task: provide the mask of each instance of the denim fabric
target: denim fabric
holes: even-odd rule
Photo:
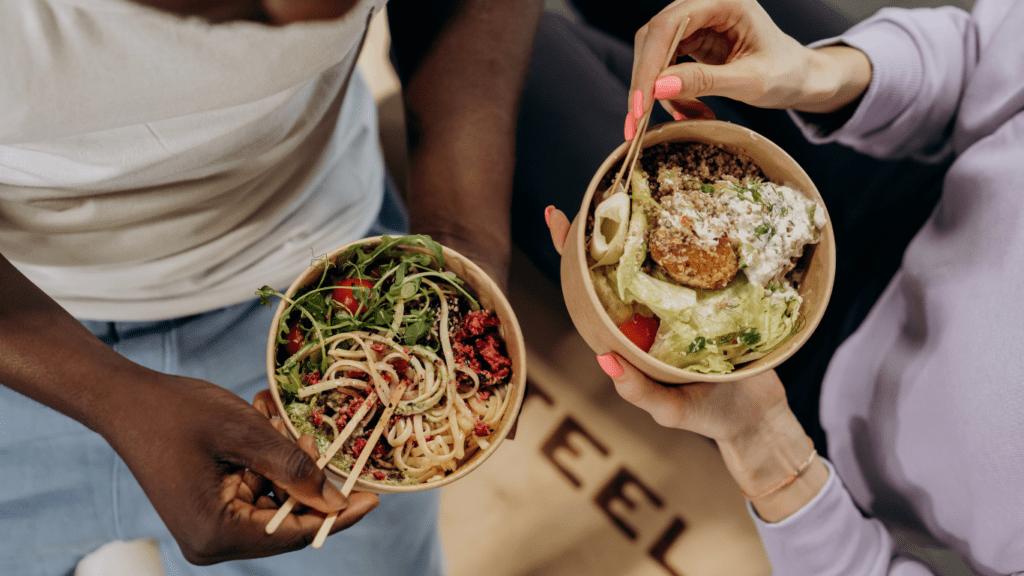
[[[258,560],[229,562],[201,568],[185,562],[176,544],[130,472],[102,438],[79,423],[6,388],[0,387],[0,576],[62,576],[72,573],[78,560],[108,541],[157,538],[167,576],[204,575],[215,576],[273,574],[386,576],[419,574],[432,576],[445,573],[443,557],[437,526],[439,491],[405,495],[381,495],[381,505],[353,527],[329,538],[323,547]],[[262,307],[254,300],[199,315],[156,322],[83,322],[94,334],[125,356],[152,369],[203,379],[221,385],[249,401],[268,384],[265,369],[265,343],[275,307]],[[408,228],[403,206],[390,189],[371,234],[400,233]]]

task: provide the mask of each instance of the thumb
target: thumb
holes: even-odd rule
[[[670,427],[679,427],[684,415],[688,409],[682,388],[666,386],[652,380],[616,353],[607,353],[596,356],[601,369],[612,378],[617,393],[626,401],[649,413],[659,425]]]
[[[545,217],[551,237],[552,242],[557,252],[561,255],[571,224],[567,216],[561,211],[552,206],[548,206],[545,211]]]
[[[749,103],[764,92],[764,81],[761,76],[742,63],[736,62],[718,65],[693,62],[687,62],[666,68],[655,84],[654,98],[665,100],[690,100],[703,96],[721,96]]]
[[[285,490],[298,501],[319,511],[327,513],[341,510],[347,506],[347,499],[316,464],[317,453],[316,445],[311,436],[303,436],[296,444],[284,437],[267,422],[266,428],[267,434],[256,455],[248,465],[251,470],[265,477]]]

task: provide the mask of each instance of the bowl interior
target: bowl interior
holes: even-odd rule
[[[590,281],[588,255],[585,245],[585,223],[603,178],[627,153],[629,142],[625,142],[612,152],[595,174],[582,201],[580,210],[573,222],[563,252],[561,271],[563,290],[568,310],[580,334],[596,353],[605,353],[611,351],[618,353],[654,379],[667,383],[732,381],[748,377],[775,367],[798,350],[807,340],[820,322],[831,294],[835,272],[835,255],[834,234],[830,223],[823,228],[820,242],[805,249],[803,260],[806,266],[806,273],[798,289],[803,299],[801,310],[803,324],[799,331],[770,353],[761,358],[741,365],[728,374],[702,374],[684,370],[655,359],[636,346],[623,335],[604,310]],[[644,148],[665,142],[694,142],[716,145],[729,152],[749,157],[765,174],[769,181],[799,189],[824,206],[823,198],[804,170],[784,151],[765,137],[739,125],[715,120],[685,120],[660,125],[646,132],[643,143]]]
[[[464,281],[469,290],[477,299],[483,308],[494,311],[500,321],[499,332],[504,340],[512,365],[512,373],[509,404],[486,449],[478,450],[462,462],[457,469],[438,481],[407,485],[393,485],[361,478],[356,481],[355,490],[382,493],[414,492],[436,488],[450,483],[468,474],[490,456],[514,426],[525,396],[526,378],[526,351],[521,329],[512,309],[498,285],[475,263],[450,248],[442,247],[445,263],[444,269],[453,272]],[[275,378],[277,349],[276,330],[286,307],[283,300],[278,306],[270,328],[267,345],[267,372],[270,390],[279,414],[285,414],[284,405]],[[323,269],[315,263],[296,279],[284,294],[290,297],[302,287],[319,279]],[[355,245],[376,245],[382,240],[379,236],[359,240],[338,248],[327,255],[327,259],[332,261],[339,255]],[[335,482],[342,483],[347,479],[347,474],[330,462],[324,470]],[[301,435],[289,418],[283,417],[284,423],[293,440]],[[405,250],[427,252],[424,248],[401,246]]]

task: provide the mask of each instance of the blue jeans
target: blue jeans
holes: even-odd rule
[[[229,562],[207,567],[194,566],[184,560],[177,545],[128,469],[102,438],[79,423],[6,388],[0,386],[0,576],[63,576],[71,573],[80,558],[109,541],[157,538],[167,576],[285,574],[308,576],[327,575],[439,575],[445,571],[437,524],[439,491],[405,495],[381,495],[381,505],[353,527],[329,538],[320,550],[309,549],[258,560]],[[202,379],[221,385],[248,401],[268,384],[265,369],[265,344],[275,306],[263,307],[255,300],[198,315],[156,322],[83,322],[94,334],[127,358],[156,370]],[[399,233],[408,229],[400,201],[390,192],[370,234]]]

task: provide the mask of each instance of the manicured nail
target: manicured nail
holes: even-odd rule
[[[603,371],[613,378],[618,378],[625,372],[619,362],[610,354],[597,355],[597,360]]]
[[[322,495],[327,503],[331,508],[342,509],[346,508],[348,504],[348,500],[343,494],[330,480],[325,480],[322,489]]]
[[[643,115],[643,109],[644,101],[642,92],[640,90],[636,90],[633,95],[633,115],[638,118]]]
[[[555,206],[549,206],[544,210],[544,215],[547,225],[550,226],[550,219],[551,213],[555,210]]]
[[[637,117],[632,114],[634,113],[629,113],[626,118],[624,129],[625,140],[630,141],[635,137],[637,129]]]
[[[679,112],[674,112],[672,115],[674,119],[678,121],[686,119],[685,115]]]
[[[666,99],[674,97],[679,94],[681,87],[681,80],[677,77],[673,75],[669,75],[658,79],[655,83],[654,98],[657,99]]]

